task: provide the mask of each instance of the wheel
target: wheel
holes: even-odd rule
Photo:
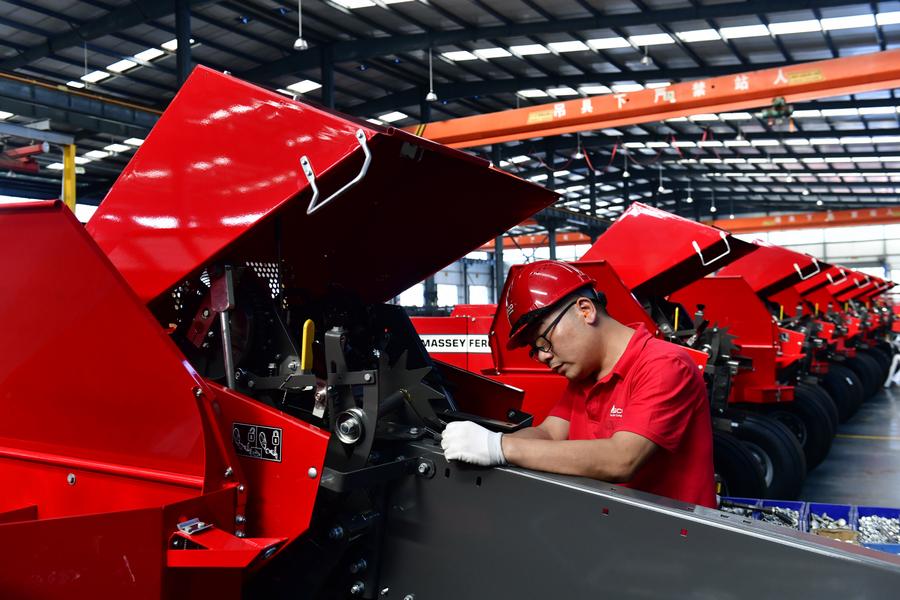
[[[866,365],[873,377],[875,385],[873,386],[873,390],[869,397],[875,395],[881,388],[887,375],[887,369],[883,369],[881,364],[876,357],[872,355],[870,351],[857,351],[857,359]]]
[[[797,439],[802,447],[808,472],[819,465],[829,452],[835,431],[828,412],[813,391],[799,386],[795,388],[795,401],[767,406],[764,410],[766,415],[786,426]]]
[[[772,499],[795,499],[799,495],[806,472],[806,466],[803,450],[796,438],[783,424],[767,416],[744,411],[734,411],[733,419],[738,425],[734,433],[747,449],[751,451],[763,470],[766,483],[766,493],[764,497]]]
[[[716,474],[721,483],[720,495],[750,498],[762,498],[766,493],[767,489],[764,472],[755,456],[733,434],[721,431],[713,430],[713,445],[714,465]]]
[[[860,352],[859,351],[855,357],[844,361],[843,364],[856,373],[862,384],[864,401],[876,393],[880,384],[883,383],[883,378],[879,383],[879,374],[877,365],[872,358]]]
[[[866,351],[867,354],[876,360],[880,368],[881,380],[882,384],[883,384],[889,372],[892,358],[889,354],[885,353],[883,349],[876,346]]]
[[[836,433],[840,420],[840,415],[836,403],[826,389],[819,384],[801,383],[796,386],[807,390],[817,399],[828,415],[832,430]]]
[[[826,374],[822,379],[822,385],[832,398],[837,406],[841,422],[845,422],[856,412],[863,400],[863,391],[862,384],[857,376],[852,370],[841,363],[830,363]]]

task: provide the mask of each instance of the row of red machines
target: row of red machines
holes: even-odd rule
[[[748,497],[796,498],[806,474],[827,457],[838,423],[849,420],[864,400],[876,392],[887,375],[892,355],[889,341],[895,314],[884,294],[894,283],[761,241],[747,242],[721,230],[636,203],[617,220],[576,264],[597,281],[597,287],[607,295],[609,314],[624,323],[644,323],[655,336],[687,347],[704,373],[715,427],[715,460],[721,493]],[[419,317],[412,319],[428,351],[443,361],[526,391],[523,408],[539,422],[546,416],[567,382],[530,358],[525,349],[506,350],[509,325],[504,317],[505,289],[499,311],[496,305],[458,305],[448,317]]]

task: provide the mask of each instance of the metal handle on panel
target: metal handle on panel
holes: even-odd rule
[[[796,270],[801,281],[806,280],[820,272],[820,267],[817,260],[814,256],[812,259],[812,263],[815,267],[815,271],[812,272],[805,276],[797,263],[793,263],[794,270]]]
[[[714,263],[728,255],[731,251],[730,245],[727,237],[727,233],[721,230],[720,235],[726,246],[725,252],[718,256],[707,261],[704,258],[700,246],[696,240],[692,241],[692,245],[699,257],[703,266],[707,266]]]
[[[318,202],[320,193],[315,180],[315,174],[307,156],[302,156],[300,160],[301,167],[312,189],[313,194],[306,212],[309,215],[323,207],[359,183],[366,175],[371,163],[371,153],[367,145],[367,142],[364,131],[360,129],[355,132],[355,137],[360,146],[363,150],[365,158],[361,169],[355,178],[322,201]]]
[[[826,276],[829,281],[831,285],[835,285],[839,283],[842,283],[847,280],[848,277],[845,270],[839,268],[840,274],[844,277],[836,282],[832,277],[830,273],[826,274]]]

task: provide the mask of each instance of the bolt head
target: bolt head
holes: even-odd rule
[[[239,484],[241,485],[238,485],[237,489],[239,493],[243,493],[245,491],[245,487],[243,484]]]
[[[193,392],[195,397],[198,398],[202,397],[203,393],[202,389],[198,386],[197,386],[193,388]]]
[[[289,370],[294,371],[296,371],[298,367],[298,363],[291,361],[288,366]]]
[[[423,475],[427,473],[429,469],[428,464],[424,462],[422,462],[417,466],[418,473]]]
[[[227,478],[231,477],[233,474],[233,468],[229,466],[227,466],[224,472],[224,477]]]
[[[243,531],[235,531],[235,536],[239,538],[243,538],[247,536],[246,535]]]
[[[312,479],[316,478],[318,474],[317,469],[314,467],[310,467],[308,470],[308,477]]]
[[[357,581],[352,585],[350,590],[351,594],[356,595],[362,594],[365,590],[365,586],[363,582]]]
[[[420,431],[419,428],[415,427],[411,427],[409,430],[409,434],[413,436],[415,436],[419,435]]]
[[[202,317],[205,319],[209,317],[210,315],[210,310],[208,309],[204,309],[202,312]]]
[[[237,524],[241,524],[246,522],[246,517],[243,515],[236,515],[235,518],[235,523]]]
[[[74,473],[69,473],[67,476],[67,483],[71,486],[75,485],[76,481],[76,477]]]
[[[363,379],[364,377],[364,381],[369,382],[373,380],[372,374],[368,373],[365,373]]]

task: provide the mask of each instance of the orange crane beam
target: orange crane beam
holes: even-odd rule
[[[782,215],[758,217],[751,217],[706,221],[707,224],[711,224],[734,233],[746,233],[781,230],[809,228],[824,228],[894,223],[900,222],[900,205],[891,207],[877,208],[864,208],[848,210],[800,213]]]
[[[661,88],[589,97],[436,122],[405,128],[410,132],[455,148],[463,148],[655,121],[701,113],[737,111],[769,105],[774,97],[783,97],[790,102],[900,87],[900,49],[869,54],[812,62],[675,84]]]

